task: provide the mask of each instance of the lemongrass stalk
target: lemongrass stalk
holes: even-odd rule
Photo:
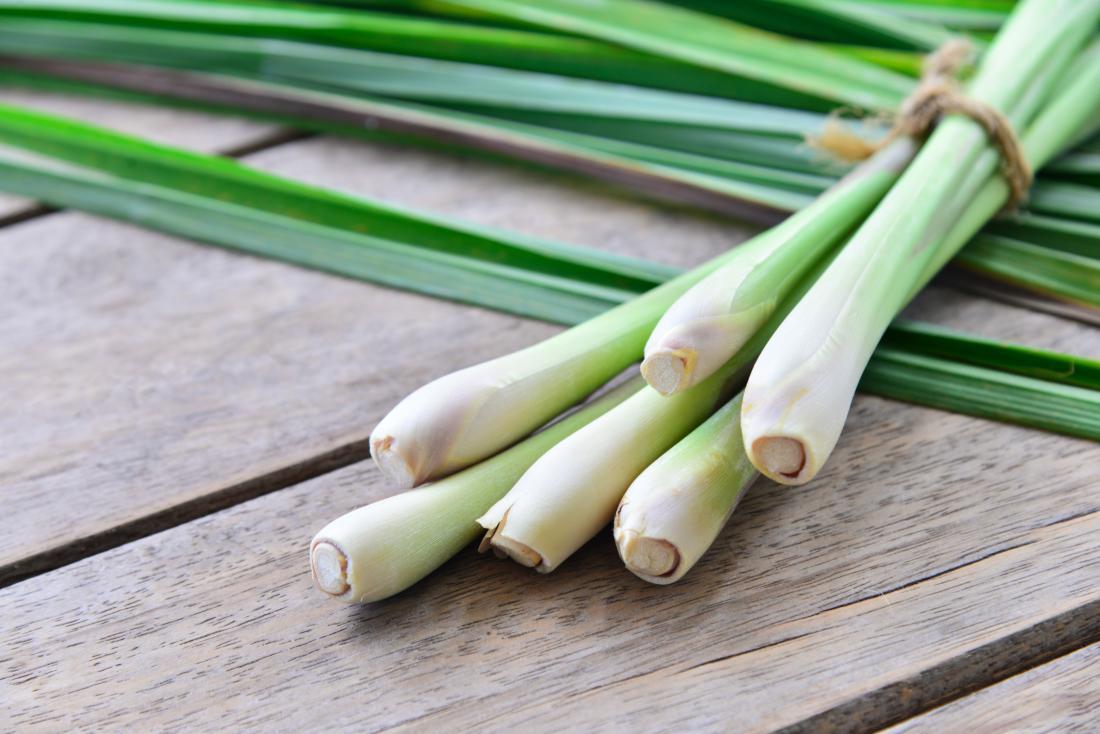
[[[491,548],[543,573],[552,571],[611,520],[617,506],[630,485],[645,468],[694,429],[735,392],[746,371],[779,324],[828,264],[828,258],[809,272],[767,322],[728,363],[706,380],[690,389],[666,397],[647,387],[546,452],[521,478],[510,492],[477,521],[487,530],[481,549]]]
[[[538,457],[567,436],[614,407],[643,387],[641,379],[634,379],[497,456],[428,486],[391,496],[348,513],[329,523],[314,537],[310,549],[311,570],[317,587],[330,596],[347,602],[370,602],[389,597],[411,586],[448,560],[477,537],[481,530],[476,519],[505,494]]]
[[[548,451],[522,476],[510,492],[478,521],[488,530],[487,539],[491,546],[521,564],[548,574],[608,523],[628,486],[647,466],[704,420],[722,399],[731,374],[718,374],[691,390],[666,398],[648,387]]]
[[[664,311],[689,288],[723,265],[751,261],[758,256],[756,246],[735,248],[633,300],[534,346],[443,376],[409,395],[383,418],[371,435],[372,457],[386,476],[401,487],[411,487],[468,466],[506,447],[577,402],[641,356],[645,340]],[[853,200],[879,196],[889,177],[894,155],[904,159],[905,142],[853,179]],[[752,322],[746,330],[749,335],[775,311],[770,284],[765,282],[748,287],[745,293],[770,303],[761,309],[762,317]],[[843,226],[843,220],[824,219],[821,226],[813,216],[801,215],[798,221],[812,232]],[[792,263],[785,257],[775,262],[804,274],[807,263]],[[789,289],[790,278],[783,278],[784,292]]]
[[[829,251],[858,225],[897,179],[916,149],[913,140],[898,140],[852,172],[812,204],[739,248],[743,254],[696,283],[665,312],[648,340],[641,369],[649,385],[666,396],[688,388],[705,379],[727,362],[774,312],[793,286]]]
[[[629,570],[644,580],[657,584],[670,584],[682,578],[709,548],[758,474],[744,451],[740,425],[741,399],[740,394],[679,442],[641,473],[623,496],[614,518],[614,537],[620,556]]]
[[[860,376],[874,348],[892,318],[908,302],[951,228],[978,192],[978,187],[993,175],[997,159],[979,126],[970,120],[951,117],[942,122],[902,177],[843,249],[830,268],[777,331],[752,371],[745,393],[741,422],[747,451],[757,469],[781,483],[800,484],[813,479],[837,443]],[[1021,5],[996,40],[970,91],[971,96],[999,108],[1017,129],[1025,128],[1043,95],[1034,92],[1035,80],[1046,80],[1052,88],[1100,19],[1100,1],[1045,3],[1028,0]]]
[[[372,458],[387,477],[401,487],[411,487],[466,467],[507,447],[590,394],[641,356],[645,339],[667,307],[689,287],[720,265],[738,256],[737,248],[632,300],[533,346],[444,376],[416,390],[391,410],[371,433]]]

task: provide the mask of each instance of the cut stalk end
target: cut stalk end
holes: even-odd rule
[[[752,462],[761,472],[778,481],[788,483],[798,478],[806,463],[806,452],[801,442],[793,438],[782,436],[765,436],[755,440],[752,444]]]
[[[617,542],[619,553],[629,571],[644,577],[664,577],[674,573],[680,562],[680,553],[675,545],[664,539],[640,536],[633,531],[626,530],[620,532]]]
[[[641,371],[648,384],[662,395],[670,395],[689,387],[695,366],[697,354],[694,349],[674,349],[654,352],[646,357],[641,366]]]
[[[542,561],[541,555],[525,544],[497,534],[491,539],[491,544],[494,549],[502,552],[516,562],[526,567],[534,568],[540,565]]]
[[[334,543],[322,541],[315,544],[311,551],[311,566],[316,586],[323,592],[332,596],[342,596],[350,590],[347,573],[348,567],[348,558]]]
[[[408,461],[396,447],[392,436],[386,436],[379,438],[371,438],[371,454],[375,463],[388,480],[402,489],[409,489],[415,487],[421,480],[416,474]]]

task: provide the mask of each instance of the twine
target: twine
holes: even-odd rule
[[[1023,201],[1032,182],[1033,172],[1013,127],[1002,113],[994,107],[967,96],[958,83],[957,74],[972,56],[973,48],[968,40],[957,38],[947,41],[925,59],[920,83],[902,104],[887,135],[877,143],[870,142],[850,131],[838,122],[836,112],[826,123],[822,135],[810,138],[810,144],[846,161],[858,161],[869,157],[903,135],[918,139],[925,139],[945,115],[960,114],[967,116],[982,127],[991,143],[1000,153],[1002,174],[1011,192],[1005,208],[1011,208]]]

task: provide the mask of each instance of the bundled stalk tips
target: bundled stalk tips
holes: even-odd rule
[[[811,205],[743,246],[644,296],[532,348],[442,378],[405,399],[371,435],[375,459],[387,474],[405,486],[459,471],[435,484],[364,507],[329,525],[313,542],[311,557],[317,585],[339,598],[375,599],[395,592],[424,575],[484,529],[480,547],[547,574],[612,521],[616,547],[627,569],[648,582],[667,585],[684,577],[710,547],[759,472],[781,483],[802,484],[817,475],[840,435],[855,388],[880,338],[895,314],[1005,202],[1010,188],[997,169],[999,154],[987,141],[988,127],[954,116],[942,121],[921,149],[908,136],[895,138]],[[1062,0],[1055,18],[1036,0],[1027,0],[998,38],[967,93],[976,101],[944,108],[951,110],[987,105],[991,118],[1023,130],[1022,149],[1033,166],[1040,166],[1079,135],[1100,108],[1100,41],[1081,51],[1100,16],[1100,0],[1074,5]],[[1027,407],[1038,393],[1057,402],[1082,436],[1100,427],[1069,407],[1070,400],[1092,401],[1079,385],[1051,385],[1031,375],[994,376],[987,365],[956,365],[944,356],[909,355],[892,345],[867,373],[872,389],[888,395],[912,396],[900,381],[923,384],[919,369],[952,383],[941,391],[942,403],[958,409],[982,381],[1026,404],[1002,414],[1042,424]],[[638,357],[645,343],[641,371],[648,385],[611,407],[589,408],[482,462],[580,400]],[[725,402],[751,366],[744,394]],[[413,540],[418,552],[399,552],[399,543]]]

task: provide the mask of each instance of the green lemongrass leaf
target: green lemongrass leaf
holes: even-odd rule
[[[948,39],[950,34],[942,25],[907,17],[879,8],[845,0],[741,0],[737,2],[726,2],[722,0],[681,0],[677,4],[774,32],[807,39],[893,48],[932,50]]]
[[[973,239],[954,259],[952,263],[969,271],[1058,300],[1080,305],[1100,312],[1100,258],[1087,257],[997,235],[982,234]]]
[[[722,97],[827,110],[829,105],[816,96],[801,94],[788,89],[588,39],[509,28],[489,27],[434,18],[414,17],[339,7],[315,7],[280,2],[193,0],[0,0],[0,14],[15,17],[108,23],[139,27],[199,31],[308,41],[386,52],[506,67]],[[880,59],[889,68],[905,61],[894,55]]]
[[[772,83],[839,103],[875,110],[892,109],[909,93],[913,81],[901,75],[809,43],[799,42],[713,16],[645,0],[608,0],[595,4],[579,0],[543,0],[537,4],[513,0],[447,0],[438,5],[473,9],[523,22],[600,39],[674,59]]]
[[[1027,201],[1028,211],[1044,215],[1044,222],[1059,217],[1084,220],[1100,223],[1100,189],[1083,185],[1052,180],[1043,180],[1036,183],[1032,188]]]
[[[996,220],[987,228],[990,233],[1027,241],[1060,251],[1095,258],[1100,257],[1100,221],[1078,221],[1023,212]],[[1096,214],[1092,213],[1091,219],[1096,219]]]
[[[633,290],[650,288],[670,276],[670,269],[637,260],[607,255],[594,250],[498,233],[486,228],[456,224],[274,176],[219,157],[191,153],[45,114],[0,104],[0,141],[118,176],[344,230],[495,263],[599,285]]]
[[[1088,358],[988,339],[928,324],[905,320],[896,320],[881,343],[882,346],[897,351],[905,351],[1015,374],[1036,379],[1100,391],[1100,362]]]
[[[614,120],[653,121],[796,137],[821,125],[821,114],[714,98],[481,65],[331,47],[295,42],[166,30],[138,29],[98,24],[10,19],[0,25],[0,53],[46,57],[144,64],[253,77],[268,80],[316,84],[332,90],[339,89],[429,103],[495,109],[578,115]]]
[[[1067,153],[1051,163],[1048,169],[1053,173],[1073,181],[1093,186],[1100,186],[1100,142],[1092,142]]]
[[[636,291],[625,291],[377,238],[298,220],[145,183],[132,181],[48,159],[44,160],[18,149],[0,149],[0,190],[28,196],[59,207],[69,207],[138,224],[159,231],[336,274],[552,321],[563,319],[568,322],[589,318],[633,296]]]
[[[915,53],[867,46],[839,45],[829,46],[837,51],[890,70],[915,78],[921,76],[923,64],[923,55]]]
[[[43,74],[66,78],[66,91],[89,91],[106,84],[114,91],[124,90],[138,99],[159,101],[180,100],[204,110],[247,111],[261,118],[325,132],[334,132],[354,137],[391,134],[481,150],[593,176],[662,198],[759,221],[772,222],[809,201],[807,196],[784,186],[764,185],[755,175],[736,180],[647,162],[644,158],[631,158],[587,146],[573,136],[563,136],[551,130],[412,103],[333,94],[285,85],[207,74],[195,74],[163,69],[9,57],[0,68],[0,77],[19,83],[42,84]],[[46,85],[54,88],[57,82],[47,81]]]
[[[880,347],[860,379],[860,390],[871,394],[972,416],[1037,428],[1061,434],[1100,441],[1100,392],[945,359]]]
[[[836,163],[825,154],[814,150],[804,143],[803,135],[821,130],[825,119],[808,119],[797,135],[784,134],[778,129],[774,135],[748,134],[743,131],[722,129],[715,126],[686,124],[642,119],[621,119],[497,109],[488,112],[496,119],[539,127],[551,128],[609,140],[627,142],[708,157],[814,175],[842,172],[847,166]],[[878,138],[879,128],[869,127],[869,139]],[[450,105],[449,109],[463,109],[457,105]]]
[[[1015,4],[1013,0],[862,0],[858,4],[869,9],[879,9],[902,18],[937,24],[957,30],[986,31],[995,31],[1001,28]]]

